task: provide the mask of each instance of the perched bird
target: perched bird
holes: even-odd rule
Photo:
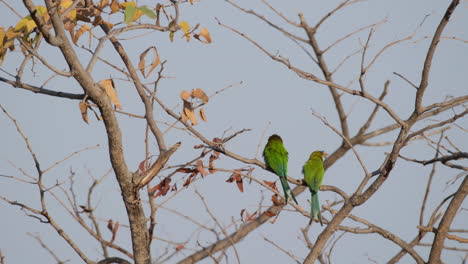
[[[313,151],[308,160],[303,167],[304,180],[309,188],[311,195],[311,207],[310,220],[309,225],[316,216],[323,227],[321,212],[320,214],[320,206],[318,196],[318,192],[322,182],[324,176],[323,157],[327,155],[324,151]]]
[[[288,184],[287,177],[288,153],[283,144],[281,137],[275,134],[270,136],[266,145],[263,152],[263,155],[267,169],[272,172],[279,176],[280,181],[283,189],[286,202],[286,204],[290,196],[298,205],[298,203]]]

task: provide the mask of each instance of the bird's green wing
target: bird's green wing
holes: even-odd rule
[[[306,162],[306,163],[303,168],[304,179],[307,184],[310,188],[316,192],[318,191],[322,183],[324,175],[324,171],[323,164],[322,160],[315,159],[311,159]]]
[[[287,172],[288,154],[284,146],[281,142],[273,141],[269,141],[266,146],[263,154],[267,168],[271,170],[279,176],[287,176]]]

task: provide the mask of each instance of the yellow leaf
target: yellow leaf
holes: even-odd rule
[[[184,101],[184,107],[183,111],[192,124],[194,126],[198,124],[198,122],[192,106],[190,102]]]
[[[199,34],[195,34],[194,36],[195,38],[203,43],[208,44],[212,42],[212,40],[209,31],[204,27],[202,27]]]
[[[137,7],[136,6],[136,2],[132,1],[127,1],[129,2],[125,2],[121,4],[120,3],[121,9],[125,9],[129,6]]]
[[[47,8],[44,6],[36,6],[36,9],[39,14],[39,15],[44,16],[45,16],[45,19],[47,23],[48,17]]]
[[[191,96],[192,95],[188,92],[184,90],[183,90],[180,95],[181,99],[188,102]]]
[[[36,24],[30,15],[22,19],[17,23],[15,27],[15,31],[20,32],[22,32],[26,34],[30,33],[36,26]]]
[[[120,4],[119,4],[118,0],[113,0],[111,3],[110,7],[111,11],[110,14],[112,14],[118,12],[120,8]]]
[[[207,119],[206,114],[203,108],[200,108],[199,113],[200,118],[205,122],[207,122]]]
[[[209,101],[209,97],[206,94],[201,88],[196,88],[198,89],[193,89],[191,95],[194,97],[199,99],[203,101],[204,105],[205,104]]]
[[[73,37],[73,41],[76,46],[77,42],[82,35],[84,33],[90,30],[89,26],[85,24],[86,25],[81,26],[79,30],[75,33]]]
[[[169,34],[170,41],[173,42],[174,38],[174,32],[171,31]]]
[[[89,123],[89,119],[87,113],[88,106],[87,103],[83,102],[80,102],[79,104],[79,108],[83,119],[88,125]]]
[[[110,99],[118,109],[122,109],[122,107],[117,96],[114,83],[112,79],[105,79],[100,81],[99,81],[98,85],[104,90]]]
[[[73,2],[72,0],[62,0],[60,4],[60,8],[61,7],[65,9],[69,7]]]
[[[190,25],[186,21],[182,21],[179,23],[179,27],[183,30],[184,34],[184,36],[187,40],[187,43],[190,39],[190,35],[189,33],[190,29]]]

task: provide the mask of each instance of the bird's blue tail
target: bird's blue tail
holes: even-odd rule
[[[287,182],[286,176],[279,176],[280,180],[284,193],[286,204],[288,200],[288,197],[291,197],[297,205],[298,203]]]
[[[317,217],[321,225],[323,226],[321,213],[320,210],[320,206],[318,196],[318,192],[315,191],[311,189],[310,191],[311,193],[311,214],[309,224],[311,224],[314,218]]]

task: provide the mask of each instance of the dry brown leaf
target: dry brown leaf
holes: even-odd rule
[[[99,16],[95,17],[95,18],[92,24],[94,27],[95,27],[103,23],[104,23],[104,21],[102,17],[103,16]]]
[[[188,187],[192,181],[193,177],[194,179],[195,177],[198,173],[198,170],[196,169],[194,169],[190,176],[187,178],[183,185],[183,187]]]
[[[120,5],[118,0],[113,0],[110,6],[111,10],[111,11],[110,15],[111,14],[118,12],[120,9]]]
[[[209,101],[209,97],[206,94],[201,88],[197,88],[192,90],[191,96],[199,99],[203,101],[204,105],[205,104]]]
[[[183,110],[181,116],[183,122],[187,122],[188,118]]]
[[[87,103],[83,102],[80,102],[79,105],[80,111],[83,119],[88,125],[89,123],[89,119],[87,113],[88,106]]]
[[[276,214],[269,211],[267,211],[263,213],[265,214],[265,215],[269,217],[275,216]]]
[[[171,185],[170,187],[171,178],[167,177],[166,177],[157,185],[150,189],[150,193],[156,193],[152,196],[155,198],[159,196],[165,196],[170,189]]]
[[[193,169],[187,168],[180,168],[176,170],[176,172],[185,173],[192,173],[193,171]]]
[[[98,85],[104,90],[114,104],[118,109],[122,109],[122,107],[119,101],[116,91],[114,83],[112,79],[106,79],[99,81]]]
[[[184,90],[183,90],[180,95],[180,98],[183,100],[188,102],[190,100],[191,96],[192,95],[188,92]]]
[[[73,42],[76,46],[77,42],[82,35],[84,33],[90,30],[89,26],[85,24],[86,25],[81,26],[79,30],[74,34],[73,38]]]
[[[144,77],[147,78],[151,73],[160,63],[160,58],[157,50],[156,47],[153,46],[148,48],[140,54],[140,61],[138,65],[139,69]],[[149,67],[149,70],[147,74],[145,74],[145,69],[146,67],[145,62],[145,58],[148,53],[150,50],[154,51],[154,57]]]
[[[216,172],[217,170],[215,169],[214,160],[210,160],[212,159],[210,158],[208,171],[209,171],[210,174],[212,174]]]
[[[202,160],[198,160],[196,163],[197,169],[201,174],[203,178],[204,177],[208,175],[208,173],[203,167],[203,162]]]
[[[271,188],[275,190],[278,190],[276,186],[276,183],[274,182],[272,182],[264,180],[265,181],[263,182]]]
[[[117,232],[119,228],[119,221],[117,221],[114,225],[112,232],[112,237],[110,243],[113,243],[116,237]]]
[[[148,168],[148,162],[147,162],[148,160],[146,159],[144,160],[140,163],[138,167],[140,172],[142,173],[145,172]]]
[[[194,36],[195,38],[203,43],[208,44],[212,42],[212,40],[209,31],[204,27],[202,27],[199,34],[195,34]]]
[[[200,108],[199,113],[200,118],[205,122],[207,122],[207,119],[206,114],[203,108]]]
[[[194,126],[198,124],[198,122],[195,114],[192,108],[192,105],[188,102],[184,101],[184,107],[183,111],[192,124]]]
[[[102,10],[103,8],[109,5],[109,0],[100,0],[98,7]]]
[[[225,181],[230,183],[235,181],[239,190],[242,192],[243,192],[243,180],[240,173],[241,173],[241,170],[239,169],[235,169],[232,175]]]
[[[277,194],[273,194],[271,199],[274,205],[277,206],[284,204],[278,199],[278,195]]]
[[[113,229],[113,225],[114,227],[113,220],[111,219],[109,219],[107,225],[107,227],[112,233]]]

